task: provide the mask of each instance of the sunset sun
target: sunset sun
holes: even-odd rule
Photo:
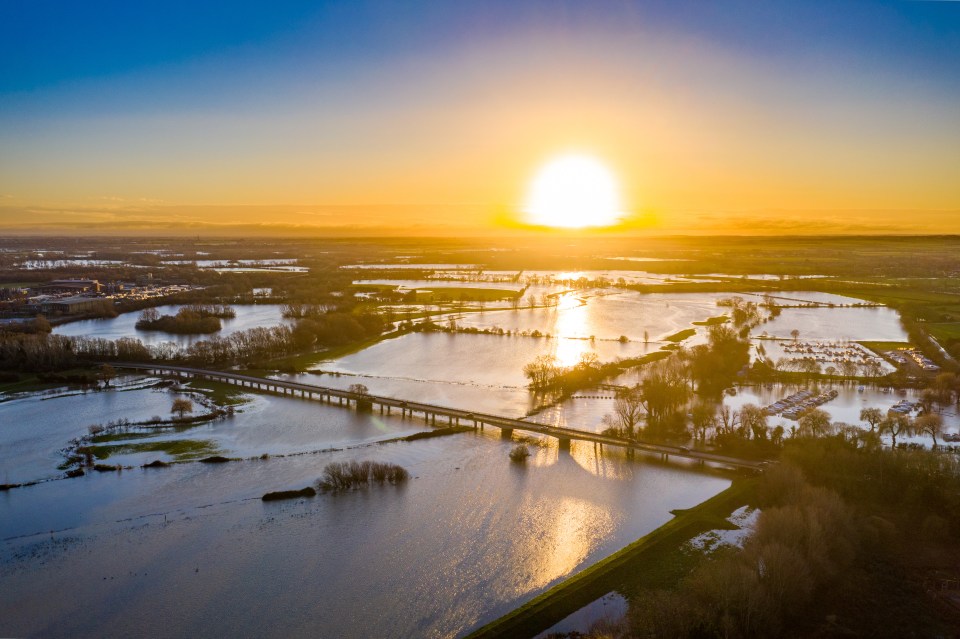
[[[531,184],[525,208],[527,222],[534,225],[561,228],[577,228],[611,226],[620,220],[622,212],[616,181],[610,171],[597,160],[588,156],[569,155],[555,159],[540,169]]]

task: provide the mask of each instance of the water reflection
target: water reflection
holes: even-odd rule
[[[581,564],[597,541],[609,535],[615,524],[613,517],[605,508],[584,498],[565,496],[553,503],[540,502],[529,504],[520,523],[521,529],[540,529],[540,536],[529,541],[526,579],[517,583],[516,596],[537,589],[541,589],[555,580],[570,573]]]

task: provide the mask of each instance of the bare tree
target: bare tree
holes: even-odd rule
[[[174,413],[178,415],[179,419],[183,419],[186,413],[193,413],[193,403],[191,400],[183,398],[177,398],[173,400],[171,408],[171,413]]]
[[[619,390],[616,395],[614,403],[614,414],[613,423],[622,430],[628,438],[634,438],[636,426],[640,423],[644,416],[643,394],[639,386]]]

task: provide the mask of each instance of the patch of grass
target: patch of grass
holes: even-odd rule
[[[108,443],[120,441],[124,441],[134,439],[144,439],[154,437],[155,433],[127,433],[120,432],[116,433],[109,433],[96,435],[90,438],[91,443],[96,444]]]
[[[177,461],[186,461],[199,459],[221,451],[213,442],[200,440],[165,440],[163,441],[136,442],[102,445],[93,445],[88,448],[96,459],[103,460],[115,455],[146,453],[165,453]]]
[[[935,337],[940,342],[948,341],[952,339],[960,339],[960,322],[952,322],[948,323],[928,323],[924,325],[927,331]]]
[[[193,380],[187,384],[191,388],[201,392],[213,401],[219,406],[234,406],[241,405],[249,401],[244,395],[244,391],[235,385],[209,380]]]
[[[728,322],[730,318],[726,315],[711,317],[706,320],[702,321],[696,321],[690,322],[694,325],[699,326],[711,326],[723,324]]]
[[[897,350],[903,348],[910,348],[911,344],[908,342],[882,341],[859,341],[858,343],[867,348],[876,352],[881,352]]]
[[[696,334],[696,329],[689,328],[680,331],[672,335],[665,337],[664,340],[669,342],[678,343]]]

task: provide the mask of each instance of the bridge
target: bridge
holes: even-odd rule
[[[515,431],[534,433],[556,438],[561,449],[569,449],[572,440],[624,448],[630,457],[637,451],[658,455],[665,461],[671,456],[737,468],[759,471],[766,467],[767,462],[737,458],[689,448],[622,438],[583,430],[545,425],[512,418],[419,402],[304,383],[270,379],[238,373],[150,363],[112,363],[115,368],[137,370],[152,374],[214,381],[265,392],[295,397],[348,407],[353,406],[360,410],[372,410],[377,407],[380,413],[390,415],[392,411],[399,410],[402,417],[421,415],[428,424],[436,425],[438,417],[446,419],[449,425],[460,425],[462,419],[480,429],[488,425],[500,429],[502,438],[510,439]]]

